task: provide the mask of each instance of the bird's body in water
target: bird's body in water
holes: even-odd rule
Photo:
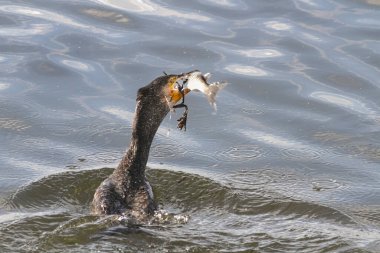
[[[145,169],[148,159],[150,147],[156,132],[161,123],[164,118],[173,107],[186,107],[185,113],[187,118],[187,106],[183,104],[184,96],[191,90],[178,89],[177,85],[183,85],[178,82],[185,83],[191,73],[176,75],[166,75],[157,78],[149,84],[138,90],[135,114],[132,127],[132,135],[130,145],[126,153],[117,167],[111,175],[100,184],[95,193],[92,204],[93,212],[98,215],[109,214],[116,214],[132,216],[134,218],[143,221],[155,212],[157,208],[153,195],[152,189],[145,176]],[[175,104],[182,99],[182,104],[178,105]],[[186,118],[184,122],[186,126]]]
[[[163,119],[171,109],[168,100],[171,100],[174,84],[182,79],[182,75],[168,75],[157,78],[148,85],[138,90],[135,114],[132,129],[132,135],[130,145],[126,153],[117,167],[111,175],[105,180],[101,184],[96,190],[92,204],[94,214],[123,214],[127,213],[135,218],[142,220],[149,215],[153,214],[157,207],[154,201],[152,189],[145,177],[145,169],[149,154],[150,147],[156,132]]]

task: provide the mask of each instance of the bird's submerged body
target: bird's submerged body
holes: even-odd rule
[[[153,214],[156,207],[151,188],[145,176],[145,169],[149,154],[150,147],[157,129],[164,118],[170,110],[166,100],[168,95],[167,85],[170,81],[177,80],[178,76],[172,75],[157,78],[148,85],[142,88],[138,92],[137,101],[134,121],[133,121],[131,142],[129,148],[116,169],[96,190],[92,204],[94,213],[97,214],[124,214],[128,213],[141,220],[146,216]]]
[[[104,180],[95,193],[93,203],[93,209],[96,214],[110,214],[129,215],[141,221],[145,220],[149,216],[153,214],[157,207],[154,201],[154,198],[151,186],[147,180],[140,186],[136,189],[128,189],[119,184],[111,177]]]

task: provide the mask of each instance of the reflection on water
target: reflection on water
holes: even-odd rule
[[[278,31],[286,30],[290,30],[291,28],[291,26],[285,23],[280,22],[276,21],[269,21],[264,23],[266,27],[274,30],[280,30]]]
[[[380,171],[380,108],[379,96],[380,54],[379,2],[374,0],[358,1],[246,1],[242,0],[170,1],[144,0],[140,1],[103,0],[79,1],[4,1],[0,7],[0,252],[15,252],[163,251],[172,252],[380,252]],[[227,80],[230,84],[218,96],[218,113],[214,115],[202,93],[190,93],[186,102],[190,107],[187,132],[180,132],[175,128],[181,111],[171,112],[158,131],[150,153],[150,178],[164,217],[175,217],[168,214],[190,215],[187,223],[168,222],[164,224],[132,224],[120,222],[117,217],[95,217],[90,215],[89,206],[95,187],[113,170],[99,168],[116,166],[129,142],[137,89],[163,73],[180,73],[195,69],[211,72],[216,80]]]
[[[264,58],[277,57],[282,55],[279,51],[271,49],[251,49],[247,50],[236,50],[237,53],[243,56],[255,58]]]
[[[136,12],[145,15],[151,15],[160,17],[166,17],[175,19],[178,23],[182,23],[183,20],[192,21],[199,21],[206,22],[212,20],[208,17],[195,12],[176,10],[169,8],[167,8],[163,5],[157,4],[153,1],[146,0],[142,1],[134,2],[115,0],[98,0],[106,5],[121,9],[126,10],[130,12]]]
[[[267,72],[261,69],[257,68],[253,66],[247,66],[235,64],[227,66],[226,65],[225,69],[233,73],[239,74],[239,75],[258,76],[267,76],[268,74]]]
[[[316,98],[329,103],[335,104],[338,106],[344,107],[351,110],[355,111],[357,113],[361,113],[368,116],[369,116],[375,113],[374,112],[368,108],[362,103],[352,98],[347,97],[339,94],[336,94],[324,92],[313,92],[310,96],[314,98]]]

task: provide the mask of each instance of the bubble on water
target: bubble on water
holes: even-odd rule
[[[326,190],[337,189],[343,187],[343,184],[334,179],[320,179],[312,181],[312,189],[315,191],[321,191]]]
[[[155,211],[154,215],[151,221],[149,222],[152,224],[187,224],[190,219],[190,215],[186,214],[177,214],[171,213],[163,209],[161,209],[156,211]]]

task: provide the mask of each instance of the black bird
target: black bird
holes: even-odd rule
[[[150,147],[157,130],[167,113],[173,108],[185,107],[186,109],[183,117],[187,115],[187,106],[183,104],[185,94],[190,90],[183,90],[181,85],[186,82],[186,74],[178,75],[167,75],[159,77],[146,86],[138,90],[135,114],[132,127],[132,134],[130,144],[127,151],[117,167],[109,177],[103,181],[96,191],[92,202],[93,212],[96,214],[118,214],[129,215],[139,220],[143,220],[152,215],[157,208],[153,195],[152,189],[145,176],[145,170],[148,159]],[[182,98],[182,103],[178,105],[175,104]],[[184,122],[186,125],[186,118]]]

